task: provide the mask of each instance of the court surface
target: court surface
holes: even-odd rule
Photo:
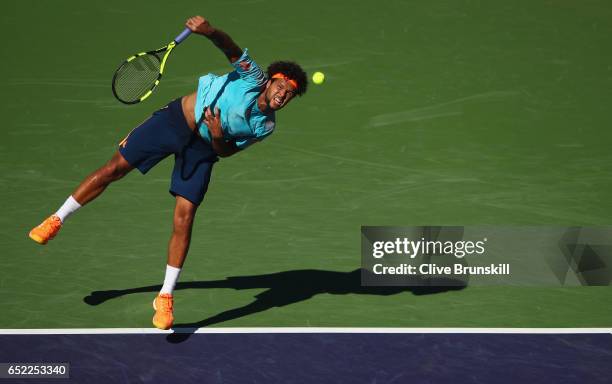
[[[264,328],[244,328],[199,330],[197,334],[175,333],[163,335],[161,331],[130,329],[55,330],[56,334],[0,335],[0,342],[6,347],[0,354],[0,359],[18,361],[47,361],[52,354],[55,363],[70,362],[68,373],[71,381],[94,383],[162,383],[179,381],[185,383],[230,383],[234,382],[277,383],[329,382],[338,383],[429,383],[444,382],[467,383],[510,383],[527,382],[550,383],[607,383],[610,374],[611,330],[591,329],[569,331],[560,329],[537,330],[501,329],[375,329],[361,328],[347,329],[297,328],[277,328],[273,333]]]

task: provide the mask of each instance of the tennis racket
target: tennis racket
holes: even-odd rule
[[[160,82],[166,62],[172,50],[189,36],[192,32],[189,28],[185,28],[174,40],[164,47],[151,51],[139,53],[130,57],[123,62],[115,72],[112,82],[112,90],[115,97],[121,102],[127,104],[136,104],[148,98]]]

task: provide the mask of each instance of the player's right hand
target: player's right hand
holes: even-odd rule
[[[198,15],[199,16],[194,16],[190,18],[186,21],[186,27],[190,29],[192,32],[208,36],[214,32],[214,29],[206,19]]]
[[[210,108],[206,108],[204,115],[204,123],[206,124],[213,139],[221,139],[224,137],[222,129],[222,126],[220,118],[220,111],[216,106],[213,114]]]

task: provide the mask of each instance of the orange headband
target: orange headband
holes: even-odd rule
[[[273,79],[284,79],[296,89],[298,88],[298,85],[296,81],[292,79],[288,78],[288,77],[281,73],[277,73],[272,76]]]

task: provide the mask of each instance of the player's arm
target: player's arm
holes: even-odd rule
[[[187,20],[186,25],[191,31],[205,36],[215,44],[225,55],[232,64],[242,56],[242,50],[233,40],[230,36],[221,30],[214,27],[207,20],[200,16],[194,16]]]
[[[213,150],[221,157],[227,157],[232,155],[239,151],[239,149],[234,141],[226,141],[223,134],[220,117],[220,112],[218,108],[215,108],[214,115],[211,111],[209,107],[205,111],[204,121],[208,128],[210,133]]]

